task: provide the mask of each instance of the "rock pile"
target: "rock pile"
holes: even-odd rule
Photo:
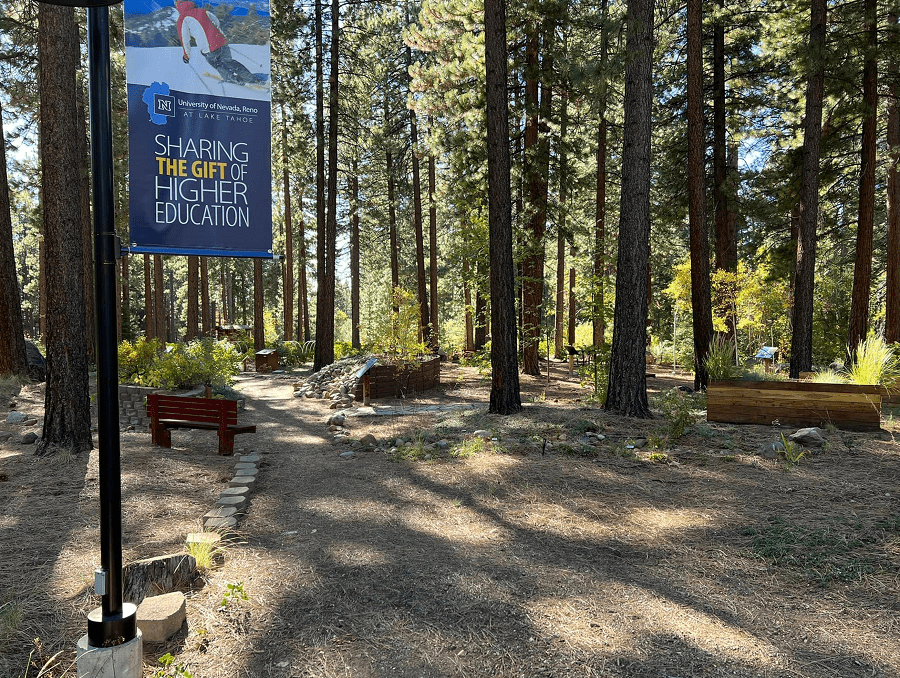
[[[326,367],[294,385],[294,397],[325,399],[331,400],[331,409],[351,407],[354,401],[354,394],[358,381],[356,374],[366,361],[369,356],[361,357],[356,356],[342,359]]]

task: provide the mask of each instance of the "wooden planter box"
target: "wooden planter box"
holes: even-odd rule
[[[787,382],[719,381],[709,383],[707,420],[717,422],[771,425],[776,420],[781,424],[801,426],[819,426],[829,422],[841,429],[861,431],[876,431],[880,429],[881,406],[884,389],[880,386],[866,386],[801,382]]]
[[[362,401],[364,380],[367,376],[370,383],[370,398],[391,398],[400,397],[415,392],[422,392],[433,388],[440,384],[440,356],[435,356],[420,363],[418,367],[411,369],[400,369],[394,365],[374,365],[359,382],[354,392],[357,401]]]

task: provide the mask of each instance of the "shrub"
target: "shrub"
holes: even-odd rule
[[[425,344],[419,340],[419,309],[417,300],[413,292],[398,287],[393,290],[391,310],[382,316],[369,333],[373,338],[370,348],[375,353],[379,353],[389,357],[396,362],[408,362],[425,352]]]
[[[294,341],[275,341],[274,346],[279,355],[280,362],[286,365],[300,365],[312,359],[314,351],[314,342],[307,342],[303,343]]]
[[[162,343],[157,339],[149,339],[142,337],[133,342],[125,341],[121,342],[118,349],[118,362],[120,379],[125,382],[142,384],[162,351]]]
[[[706,359],[706,367],[710,380],[716,381],[732,379],[737,379],[741,374],[741,369],[735,365],[734,345],[728,338],[722,335],[716,335],[710,343]]]
[[[862,385],[884,385],[887,389],[896,390],[900,385],[900,359],[895,352],[894,345],[888,345],[879,337],[871,336],[857,346],[855,357],[848,370],[848,378],[851,383]]]
[[[660,411],[669,428],[667,432],[671,439],[675,440],[682,436],[687,428],[696,422],[696,417],[693,412],[695,408],[695,403],[692,397],[675,388],[674,388],[662,392],[651,400],[652,405]]]

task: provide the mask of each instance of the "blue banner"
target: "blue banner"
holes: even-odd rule
[[[271,175],[271,105],[268,2],[229,0],[228,4],[207,4],[185,0],[124,0],[129,125],[130,251],[231,256],[272,256]]]

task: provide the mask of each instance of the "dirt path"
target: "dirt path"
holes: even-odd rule
[[[188,627],[163,646],[145,645],[145,676],[156,678],[157,658],[169,652],[198,678],[379,678],[580,676],[678,678],[705,676],[851,678],[900,676],[900,507],[897,502],[900,452],[891,429],[876,435],[830,433],[831,447],[792,466],[756,455],[760,445],[781,433],[768,427],[714,425],[699,421],[679,440],[665,443],[661,421],[614,418],[585,400],[586,393],[559,363],[549,380],[522,377],[524,412],[506,419],[485,414],[485,408],[348,420],[350,440],[370,432],[382,441],[404,438],[423,446],[447,439],[449,449],[364,450],[333,440],[324,423],[333,412],[317,401],[292,398],[292,376],[245,374],[235,384],[248,398],[243,420],[257,424],[257,434],[240,436],[235,446],[262,456],[259,480],[237,542],[226,549],[225,565],[211,571],[188,596]],[[10,442],[0,444],[0,598],[0,622],[13,610],[23,614],[18,625],[0,624],[0,676],[22,677],[32,650],[35,669],[57,652],[62,653],[45,676],[73,676],[74,641],[84,631],[83,614],[98,603],[89,590],[97,543],[97,451],[88,458],[38,459]],[[123,489],[126,561],[176,551],[230,478],[234,459],[217,456],[214,433],[175,432],[172,450],[155,449],[144,431],[123,433]],[[488,381],[476,371],[447,365],[442,388],[416,399],[419,404],[484,404]],[[489,429],[499,440],[487,447],[471,435],[478,429]],[[685,377],[651,381],[651,391],[685,384]],[[37,416],[41,393],[29,391],[22,399]],[[661,440],[659,448],[630,449],[637,439]],[[228,584],[241,583],[249,599],[227,595]],[[580,443],[586,430],[602,436],[589,447]]]

